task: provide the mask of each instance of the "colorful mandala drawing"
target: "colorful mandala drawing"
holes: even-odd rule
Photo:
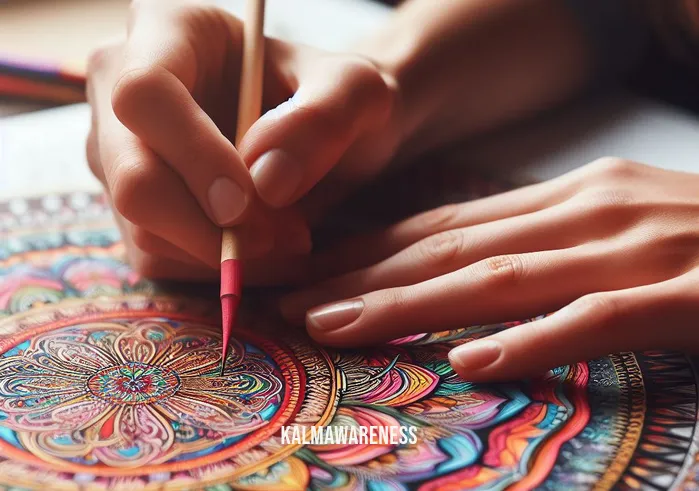
[[[176,295],[137,277],[120,259],[123,251],[100,198],[65,196],[50,204],[64,219],[56,229],[28,226],[4,230],[0,248],[0,489],[108,490],[230,489],[255,490],[340,489],[346,490],[575,489],[696,489],[699,466],[697,447],[697,377],[694,359],[675,353],[623,353],[556,369],[536,379],[497,385],[475,385],[455,375],[446,357],[450,347],[513,325],[506,324],[413,336],[367,351],[332,351],[313,344],[306,337],[246,311],[234,336],[224,375],[219,374],[221,344],[217,302],[190,295]],[[371,445],[336,444],[328,445],[281,444],[281,427],[293,427],[306,434],[319,427],[419,429],[416,443]],[[23,207],[26,216],[45,214],[40,201]],[[0,204],[0,223],[18,223],[7,207]]]

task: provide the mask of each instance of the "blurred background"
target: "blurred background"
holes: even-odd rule
[[[0,0],[0,116],[14,114],[83,100],[82,79],[87,57],[95,46],[124,35],[130,0]],[[353,40],[376,28],[397,0],[267,0],[266,31],[268,35],[332,50],[342,50],[351,44]],[[244,0],[211,0],[216,4],[238,15],[242,15]]]
[[[29,111],[83,100],[83,75],[88,54],[97,46],[107,41],[124,35],[130,0],[0,0],[0,116]],[[266,33],[271,36],[311,45],[328,50],[343,50],[351,47],[353,41],[368,34],[383,22],[392,8],[402,0],[267,0]],[[631,90],[699,113],[699,100],[696,96],[694,79],[681,68],[650,50],[647,58],[638,71],[638,76],[631,77]],[[244,0],[201,0],[217,5],[239,16],[243,13]]]
[[[86,104],[69,104],[84,100],[84,70],[88,54],[103,42],[124,35],[130,0],[0,0],[0,197],[36,195],[68,189],[92,191],[99,190],[99,185],[89,171],[85,158],[85,140],[90,124],[90,111]],[[699,117],[686,111],[693,106],[699,112],[695,80],[651,53],[639,76],[634,77],[636,93],[604,93],[533,121],[458,145],[431,159],[462,167],[476,166],[487,167],[490,172],[521,176],[521,182],[548,179],[604,155],[614,155],[671,169],[696,171],[699,152]],[[267,35],[332,51],[350,50],[354,42],[381,27],[399,0],[267,0],[265,30]],[[243,12],[244,0],[207,0],[239,16]],[[436,174],[442,182],[459,183],[460,179]]]

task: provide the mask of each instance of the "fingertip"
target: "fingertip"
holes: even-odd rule
[[[373,127],[376,118],[382,118],[381,111],[369,95],[372,91],[366,88],[368,83],[365,76],[352,75],[357,69],[354,63],[348,68],[345,63],[332,64],[337,74],[336,78],[314,77],[300,85],[293,98],[267,113],[254,124],[240,143],[241,152],[250,167],[250,172],[257,192],[261,199],[270,206],[276,208],[288,206],[305,195],[332,170],[363,131]]]
[[[196,102],[181,80],[164,68],[155,65],[124,70],[112,90],[112,106],[115,114],[121,123],[153,150],[181,177],[201,207],[213,223],[220,227],[230,226],[241,222],[254,195],[254,186],[242,158],[235,147],[228,141],[214,122]]]
[[[215,179],[210,186],[208,192],[208,201],[215,223],[221,227],[230,226],[236,224],[246,211],[249,203],[249,196],[241,186],[234,180],[228,177],[222,176]]]
[[[303,170],[297,160],[284,145],[285,135],[293,133],[299,124],[286,117],[293,112],[296,106],[291,99],[264,114],[247,132],[238,146],[241,156],[249,168],[250,177],[258,197],[269,206],[275,208],[280,208],[290,204],[293,195],[301,184],[303,177]]]
[[[483,373],[483,371],[491,367],[499,361],[503,354],[503,347],[501,343],[495,340],[489,339],[476,340],[465,343],[451,350],[448,354],[449,361],[453,369],[463,378],[470,379]],[[492,376],[496,374],[491,371]]]
[[[112,107],[117,118],[128,127],[132,125],[138,119],[145,104],[154,98],[162,95],[169,82],[163,70],[156,67],[141,67],[137,68],[128,68],[121,73],[113,86],[111,95]]]

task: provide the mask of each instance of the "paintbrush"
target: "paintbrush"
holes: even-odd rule
[[[235,145],[238,146],[243,136],[254,122],[260,117],[262,102],[262,93],[264,54],[264,36],[263,32],[265,0],[246,0],[243,30],[243,51],[240,87],[238,101],[238,112]],[[242,269],[240,239],[235,229],[227,228],[222,231],[221,258],[221,285],[220,294],[222,314],[222,354],[220,374],[224,373],[231,331],[235,323],[242,292]]]

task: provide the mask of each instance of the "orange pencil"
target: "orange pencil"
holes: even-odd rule
[[[235,147],[253,123],[260,117],[262,101],[262,92],[264,57],[264,37],[263,30],[264,22],[265,0],[247,0],[244,20],[242,69],[238,105],[238,112]],[[228,228],[222,231],[221,260],[221,285],[220,294],[222,313],[222,357],[220,374],[224,373],[231,331],[234,325],[242,292],[242,275],[241,250],[238,237],[234,229]]]

